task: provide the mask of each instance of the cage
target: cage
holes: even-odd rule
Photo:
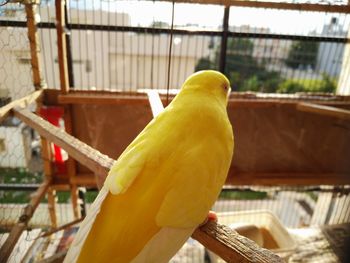
[[[232,85],[227,111],[234,130],[235,152],[225,185],[212,209],[218,214],[218,221],[239,231],[235,223],[258,226],[260,231],[268,219],[293,241],[288,250],[283,250],[278,238],[270,233],[279,247],[271,250],[288,262],[330,262],[347,262],[346,243],[349,238],[350,132],[350,45],[350,4],[345,1],[286,1],[278,2],[256,1],[93,1],[87,0],[69,1],[0,1],[0,122],[0,230],[1,262],[51,262],[62,261],[82,219],[86,215],[113,162],[162,107],[170,102],[178,92],[184,80],[193,72],[205,69],[219,70],[228,77]],[[197,240],[203,241],[198,233],[188,240],[170,262],[220,262],[220,257],[232,262],[273,262],[274,256],[233,234],[230,248],[218,257],[211,252],[218,241],[222,247],[226,243],[214,237],[203,246]],[[252,254],[238,253],[240,240]],[[229,228],[223,227],[224,234],[231,233]]]

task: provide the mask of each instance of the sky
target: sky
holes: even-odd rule
[[[252,27],[260,27],[270,28],[272,33],[299,34],[307,34],[312,31],[321,32],[324,24],[328,24],[333,16],[338,17],[338,22],[344,30],[349,29],[350,19],[350,14],[328,14],[316,12],[305,12],[285,10],[279,10],[238,7],[231,7],[230,12],[230,26],[250,25]],[[171,24],[171,9],[172,3],[168,2],[138,1],[98,1],[88,0],[84,1],[70,0],[70,8],[95,9],[101,9],[105,11],[118,12],[123,12],[129,14],[131,19],[131,25],[136,26],[148,26],[154,21],[161,21]],[[216,28],[222,25],[224,7],[215,5],[183,4],[175,4],[175,25],[197,24],[211,29]]]

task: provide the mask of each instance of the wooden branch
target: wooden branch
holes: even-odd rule
[[[73,213],[76,220],[77,219],[81,217],[80,212],[80,208],[78,202],[78,190],[77,185],[71,180],[76,177],[76,162],[69,154],[69,157],[67,161],[67,171],[71,185],[71,200],[73,209]],[[67,133],[72,135],[73,133],[73,127],[72,114],[71,105],[67,105],[64,109],[64,118],[65,128]]]
[[[51,226],[54,228],[57,228],[57,224],[56,207],[56,191],[50,187],[50,188],[48,191],[47,197],[48,201],[48,208],[51,222]]]
[[[258,8],[262,8],[281,9],[286,10],[309,11],[320,12],[337,13],[350,13],[350,5],[338,5],[324,4],[294,3],[273,2],[263,1],[253,1],[231,0],[175,0],[176,3],[185,3],[208,4],[229,6],[248,7]],[[160,0],[162,1],[171,2],[171,0]]]
[[[152,112],[154,118],[161,113],[164,109],[164,107],[159,95],[159,93],[155,90],[148,90],[147,93],[148,97]]]
[[[346,120],[350,120],[350,110],[339,109],[339,108],[329,106],[325,106],[312,103],[298,103],[296,107],[298,109],[297,110],[305,112],[313,113],[325,116],[335,117],[341,119]]]
[[[22,98],[11,102],[4,106],[0,108],[0,123],[7,118],[7,117],[12,109],[16,107],[20,107],[22,108],[26,107],[40,98],[41,98],[42,94],[43,94],[43,90],[38,90]]]
[[[37,4],[33,3],[29,3],[25,2],[25,7],[27,19],[28,37],[30,46],[31,56],[31,62],[33,78],[33,83],[36,90],[43,88],[43,84],[41,71],[40,54],[40,49],[38,36],[37,31],[36,12]]]
[[[208,221],[206,224],[196,229],[192,236],[195,239],[227,262],[239,262],[246,263],[250,262],[259,263],[274,263],[285,262],[280,257],[268,250],[261,248],[253,241],[240,235],[235,231],[225,226],[218,224],[213,221]]]
[[[79,174],[70,180],[70,182],[75,184],[79,186],[91,186],[95,187],[96,186],[96,182],[95,175],[91,173],[92,174]]]
[[[5,263],[11,254],[11,253],[22,233],[26,228],[29,221],[33,215],[36,209],[40,202],[47,192],[51,181],[45,180],[40,186],[37,190],[32,196],[30,201],[24,210],[23,214],[19,217],[19,221],[11,230],[10,234],[1,248],[0,251],[1,258],[0,259],[0,263]]]
[[[61,91],[64,95],[65,94],[69,92],[69,85],[67,55],[66,35],[65,30],[66,25],[65,24],[65,13],[64,8],[65,4],[65,0],[55,0],[56,14],[56,22],[57,39],[58,57],[60,80]]]
[[[80,218],[78,219],[77,219],[71,222],[54,229],[46,232],[41,235],[40,234],[40,238],[49,236],[61,230],[63,230],[79,223],[82,221],[83,221],[84,218]]]
[[[218,224],[213,221],[208,221],[206,224],[196,229],[192,236],[196,240],[213,252],[218,255],[227,262],[232,263],[240,262],[243,263],[280,263],[284,262],[281,258],[269,250],[259,247],[256,243],[245,237],[240,235],[235,231],[225,226]],[[62,262],[66,255],[67,251],[62,252],[55,255],[40,262],[43,263]]]
[[[42,136],[64,149],[71,156],[94,172],[107,175],[108,172],[114,161],[114,160],[105,155],[102,154],[96,150],[65,132],[65,131],[51,124],[42,118],[25,109],[15,109],[14,112],[15,116],[34,129]]]

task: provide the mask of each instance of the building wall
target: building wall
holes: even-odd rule
[[[319,48],[317,60],[317,64],[316,69],[321,72],[327,74],[332,77],[338,77],[341,71],[344,48],[345,45],[341,43],[326,43],[322,42],[324,43],[320,43]]]
[[[16,127],[6,127],[0,126],[0,145],[1,143],[0,152],[0,167],[10,167],[12,168],[27,167],[28,161],[30,156],[28,151],[30,148],[28,144],[29,141],[27,140],[29,135],[23,130],[23,125]]]
[[[338,82],[337,93],[341,95],[350,95],[350,44],[347,44],[344,51],[343,57],[342,68],[340,74],[339,80]],[[348,38],[350,38],[350,29],[349,27],[348,34]]]
[[[29,94],[33,90],[30,59],[30,53],[29,44],[27,38],[27,28],[0,27],[0,88],[2,96],[8,96],[13,100],[17,99]]]

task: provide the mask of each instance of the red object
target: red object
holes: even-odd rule
[[[63,107],[51,106],[49,107],[42,107],[40,110],[40,115],[49,122],[54,125],[58,127],[60,127],[59,123],[60,119],[62,119],[64,114],[64,110]],[[67,169],[62,155],[62,149],[58,146],[56,144],[52,144],[54,145],[54,150],[53,154],[54,158],[54,164],[59,174],[66,174]]]

